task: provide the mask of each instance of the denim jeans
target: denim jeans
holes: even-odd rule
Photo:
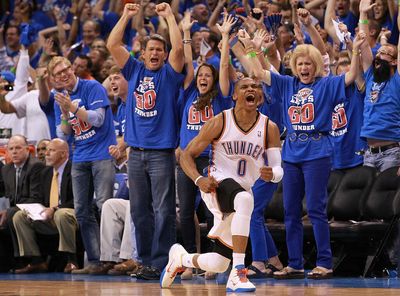
[[[74,198],[74,203],[76,218],[79,224],[80,229],[83,242],[89,263],[98,264],[100,257],[100,236],[99,225],[96,219],[93,204],[93,191],[96,195],[96,205],[100,211],[104,202],[113,196],[113,191],[115,171],[112,160],[108,160],[101,160],[89,162],[85,162],[73,163],[71,172]]]
[[[400,166],[400,147],[395,147],[379,153],[373,154],[368,149],[365,153],[364,158],[364,166],[375,167],[380,172],[382,172],[392,167]]]
[[[302,202],[305,192],[308,215],[313,227],[313,231],[317,249],[317,260],[316,265],[330,269],[332,266],[332,255],[330,245],[330,239],[329,226],[327,216],[327,201],[328,197],[327,190],[327,186],[331,168],[331,162],[330,158],[315,159],[317,160],[306,161],[299,163],[292,163],[284,162],[283,195],[285,216],[286,240],[288,251],[288,266],[297,269],[303,269],[303,236],[302,213]]]
[[[195,238],[195,227],[194,220],[195,208],[195,204],[197,193],[199,189],[194,183],[184,172],[180,166],[178,166],[177,171],[177,187],[179,202],[179,208],[180,220],[183,243],[184,248],[190,253],[197,253]],[[202,173],[204,168],[208,166],[209,162],[208,157],[199,157],[194,160],[196,164],[198,172]]]
[[[162,271],[168,261],[168,255],[170,247],[176,242],[176,208],[175,185],[175,155],[173,150],[140,150],[130,149],[128,164],[129,186],[129,190],[131,210],[131,215],[135,228],[138,257],[142,264],[155,267]]]
[[[274,193],[278,185],[271,182],[266,182],[260,179],[258,179],[252,188],[254,200],[254,209],[251,217],[250,226],[250,237],[252,249],[252,255],[253,261],[266,261],[270,258],[279,255],[272,237],[265,224],[265,218],[264,216],[265,210],[273,196]]]

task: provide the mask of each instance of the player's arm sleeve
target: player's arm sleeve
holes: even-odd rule
[[[273,176],[271,182],[276,183],[280,182],[282,180],[283,176],[283,170],[281,164],[282,161],[281,156],[280,148],[278,147],[271,147],[273,148],[269,148],[266,150],[268,162],[268,166],[272,168]]]

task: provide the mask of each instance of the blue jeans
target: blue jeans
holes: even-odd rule
[[[135,228],[137,248],[139,260],[145,265],[150,265],[162,270],[166,265],[168,261],[168,255],[170,247],[176,242],[176,217],[175,182],[175,155],[173,150],[136,150],[131,148],[128,162],[129,190],[131,210],[131,215]]]
[[[330,245],[330,238],[328,221],[327,216],[327,201],[328,197],[327,190],[327,186],[331,168],[331,162],[330,158],[324,158],[298,163],[292,163],[284,162],[283,193],[285,217],[286,239],[289,259],[287,265],[295,269],[303,269],[303,236],[302,213],[302,202],[305,192],[308,215],[313,227],[313,231],[317,249],[317,260],[316,265],[330,269],[332,266],[332,255]]]
[[[252,255],[253,261],[266,261],[272,257],[277,256],[278,252],[272,237],[270,233],[265,225],[265,220],[264,213],[266,208],[273,196],[273,194],[277,188],[277,184],[263,181],[264,180],[258,179],[252,188],[254,199],[254,209],[251,217],[250,226],[250,237],[252,249]]]
[[[375,167],[380,172],[382,172],[392,167],[395,167],[400,166],[400,147],[395,147],[379,153],[373,154],[368,149],[365,153],[364,158],[364,166]]]
[[[87,162],[73,163],[71,171],[74,200],[75,213],[80,229],[83,242],[89,263],[98,264],[100,257],[100,232],[98,223],[96,219],[93,204],[93,191],[96,195],[96,205],[100,211],[105,201],[113,196],[113,191],[115,171],[112,159]]]
[[[190,253],[196,253],[195,228],[194,220],[195,208],[196,197],[199,190],[192,180],[186,175],[180,166],[178,166],[177,171],[177,187],[179,202],[179,209],[181,229],[183,244],[184,248]],[[208,166],[209,161],[208,157],[199,157],[195,159],[198,172],[202,173],[204,168]]]

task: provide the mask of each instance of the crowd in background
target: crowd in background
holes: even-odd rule
[[[232,93],[237,81],[248,75],[261,83],[264,98],[258,109],[278,125],[283,142],[284,200],[289,260],[287,268],[280,261],[273,240],[264,225],[264,210],[277,185],[259,180],[253,188],[255,204],[250,230],[253,252],[253,261],[249,268],[249,277],[273,275],[277,278],[296,278],[304,276],[302,253],[301,201],[306,192],[308,215],[313,224],[318,251],[316,268],[309,276],[314,279],[332,275],[332,261],[326,212],[327,200],[326,187],[331,169],[346,170],[363,165],[374,167],[379,171],[400,166],[400,108],[398,54],[399,21],[397,0],[213,0],[163,1],[137,0],[127,1],[105,0],[16,0],[0,2],[0,128],[12,129],[12,145],[7,147],[12,174],[12,188],[4,188],[13,208],[18,202],[18,167],[26,165],[31,157],[26,152],[19,161],[10,149],[17,144],[25,152],[29,142],[37,145],[38,158],[55,168],[54,173],[47,177],[48,187],[36,200],[28,188],[25,196],[47,207],[47,220],[54,219],[60,208],[76,208],[62,213],[62,219],[68,219],[69,233],[79,228],[89,263],[79,270],[75,254],[75,242],[60,241],[60,251],[67,253],[68,261],[65,272],[100,274],[123,274],[135,271],[140,279],[157,279],[168,260],[168,250],[176,240],[176,200],[178,200],[183,246],[191,253],[200,252],[196,243],[196,208],[202,207],[195,182],[184,173],[179,164],[181,153],[208,119],[233,106]],[[30,240],[25,240],[18,223],[30,224],[16,209],[0,220],[11,230],[16,257],[29,257],[28,261],[21,260],[16,268],[21,273],[47,270],[37,248],[28,252]],[[63,171],[69,169],[71,192],[63,192],[73,204],[61,199],[56,205],[51,203],[52,177],[59,168],[52,160],[50,148],[64,154],[59,161]],[[127,172],[121,184],[129,183],[129,200],[112,202],[115,174]],[[202,172],[209,163],[209,148],[196,158],[197,169]],[[118,220],[119,230],[114,232],[105,221]],[[204,213],[211,229],[213,217],[205,208]],[[188,269],[182,277],[192,278],[192,270]],[[116,248],[111,242],[116,236],[120,245]],[[31,164],[39,170],[45,169],[38,164]],[[3,183],[8,180],[3,168]]]

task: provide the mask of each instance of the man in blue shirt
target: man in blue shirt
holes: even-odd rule
[[[125,142],[130,147],[130,151],[128,163],[129,191],[131,206],[131,215],[136,228],[136,235],[138,256],[144,266],[138,273],[136,277],[144,279],[156,279],[160,277],[160,272],[168,262],[168,250],[176,240],[175,211],[175,163],[174,150],[177,146],[178,138],[178,113],[177,102],[179,89],[182,85],[184,77],[182,73],[184,63],[182,38],[170,6],[166,2],[156,5],[157,14],[165,18],[168,24],[171,47],[169,56],[166,47],[166,41],[160,35],[153,35],[148,38],[143,46],[142,53],[143,63],[132,57],[122,43],[124,31],[130,19],[138,13],[141,5],[128,3],[124,8],[121,18],[111,33],[108,39],[107,47],[128,82],[128,95],[126,103]]]
[[[61,83],[64,91],[55,93],[55,108],[57,132],[60,138],[70,134],[73,136],[74,150],[71,169],[75,210],[77,220],[80,228],[85,249],[88,257],[89,265],[81,270],[74,270],[73,273],[95,273],[100,266],[100,249],[99,228],[92,205],[94,192],[96,196],[96,204],[99,210],[107,199],[113,196],[114,177],[115,173],[112,158],[108,152],[108,146],[116,144],[112,115],[106,91],[98,81],[80,79],[75,76],[70,61],[63,57],[53,57],[48,66],[48,71],[54,80]]]
[[[364,102],[364,119],[361,131],[361,136],[367,139],[368,148],[364,157],[364,165],[369,166],[376,167],[379,171],[383,171],[392,167],[400,166],[400,98],[398,91],[400,88],[400,59],[398,59],[398,51],[400,51],[400,45],[396,46],[389,43],[381,46],[374,59],[369,44],[365,43],[367,45],[362,47],[362,63],[366,84],[366,94]],[[368,33],[368,12],[372,7],[369,0],[362,0],[360,4],[360,29]],[[400,25],[400,16],[397,21]]]

